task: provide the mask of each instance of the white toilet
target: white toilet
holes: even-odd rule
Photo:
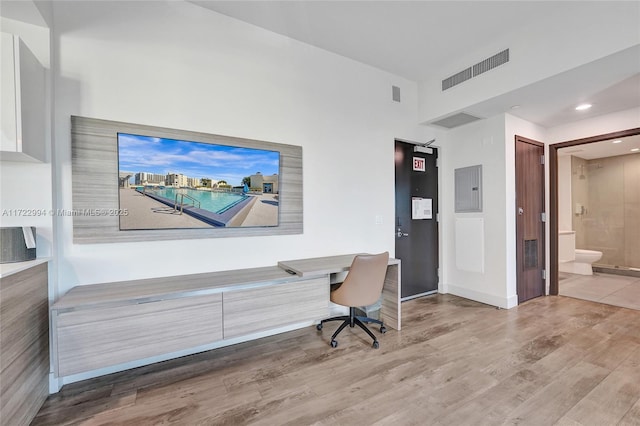
[[[562,272],[584,275],[593,275],[592,264],[602,258],[603,253],[599,251],[575,249],[575,231],[559,231],[559,270]]]

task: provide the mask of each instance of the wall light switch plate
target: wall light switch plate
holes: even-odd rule
[[[375,224],[378,225],[384,224],[383,223],[383,216],[381,215],[376,215],[375,218]]]

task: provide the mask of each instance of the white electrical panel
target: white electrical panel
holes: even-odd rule
[[[473,166],[455,169],[455,212],[482,212],[482,165]]]

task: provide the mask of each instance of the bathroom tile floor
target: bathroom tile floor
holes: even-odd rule
[[[559,294],[565,296],[633,309],[640,310],[640,278],[634,277],[615,275],[595,272],[593,276],[587,276],[560,272],[559,279]]]

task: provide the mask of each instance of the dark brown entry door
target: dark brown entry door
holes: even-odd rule
[[[436,292],[438,288],[438,226],[437,222],[438,200],[437,148],[415,150],[416,145],[395,141],[395,195],[396,221],[395,232],[396,236],[395,257],[401,259],[401,299],[405,300]]]
[[[518,303],[544,295],[545,287],[544,271],[545,267],[544,231],[544,147],[542,143],[516,136],[516,210],[517,270],[517,289]]]

